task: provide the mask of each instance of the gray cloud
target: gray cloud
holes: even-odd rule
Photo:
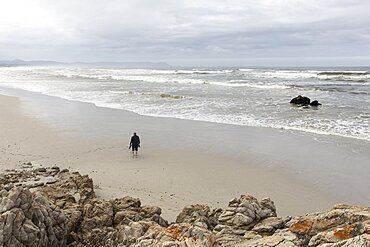
[[[358,57],[363,57],[357,61],[370,65],[370,29],[368,25],[370,21],[370,2],[366,0],[323,0],[319,1],[287,0],[201,0],[174,1],[166,0],[112,0],[108,1],[94,0],[17,0],[7,1],[3,0],[1,5],[0,14],[0,59],[20,58],[25,59],[50,59],[66,61],[100,61],[153,60],[172,61],[176,64],[189,64],[196,62],[228,64],[234,60],[236,64],[245,61],[251,63],[270,58],[277,61],[287,57],[290,62],[295,59],[309,60],[313,57],[327,61],[349,57],[352,62]]]

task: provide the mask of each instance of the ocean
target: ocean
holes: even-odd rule
[[[239,125],[296,130],[326,135],[334,135],[370,141],[370,68],[208,68],[138,69],[50,67],[0,67],[0,86],[21,89],[66,99],[93,103],[98,106],[127,110],[143,115],[166,117]],[[288,101],[299,95],[307,96],[312,100],[318,100],[322,105],[318,107],[300,107],[291,105]]]

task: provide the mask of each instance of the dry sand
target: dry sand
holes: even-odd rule
[[[93,178],[97,195],[104,198],[118,197],[128,195],[140,198],[143,204],[157,205],[161,207],[165,218],[173,220],[185,205],[197,203],[206,203],[215,207],[224,207],[231,198],[244,194],[250,194],[258,198],[271,197],[275,202],[279,215],[293,215],[325,210],[336,203],[354,200],[351,196],[345,198],[337,188],[338,195],[331,190],[337,187],[330,179],[322,179],[321,173],[328,170],[317,169],[311,175],[320,179],[305,179],[305,169],[300,169],[306,164],[289,164],[296,160],[313,156],[299,149],[291,155],[287,155],[285,148],[297,146],[300,136],[282,131],[207,123],[165,118],[144,117],[125,111],[96,107],[91,104],[70,101],[24,92],[18,92],[18,97],[0,96],[1,119],[0,148],[1,152],[0,169],[18,168],[24,162],[31,162],[36,166],[49,166],[56,165],[78,171]],[[134,159],[127,148],[132,131],[137,131],[142,140],[142,148],[139,153],[139,157]],[[366,186],[369,173],[359,179],[356,174],[350,179],[355,180],[348,190],[358,186]],[[341,146],[328,146],[328,152],[340,152]],[[336,159],[337,154],[328,154],[328,158]],[[306,140],[303,149],[313,144]],[[316,143],[316,137],[304,137]],[[363,203],[370,200],[365,197],[364,201],[359,200],[354,203]],[[359,162],[367,162],[367,157],[361,157]],[[321,181],[330,181],[325,186]],[[308,152],[318,152],[313,148]]]

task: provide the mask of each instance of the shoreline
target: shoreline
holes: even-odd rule
[[[15,98],[0,95],[1,109],[6,114],[10,114],[13,123],[6,122],[5,118],[1,121],[2,126],[12,126],[14,132],[7,134],[9,138],[2,138],[1,145],[6,156],[1,159],[3,165],[8,157],[15,166],[21,157],[24,162],[33,161],[44,166],[56,164],[66,168],[70,167],[91,176],[100,188],[96,191],[99,197],[106,198],[129,195],[141,198],[145,204],[154,204],[162,207],[164,215],[168,218],[173,218],[173,214],[187,204],[196,202],[209,204],[216,207],[241,194],[251,194],[262,198],[268,196],[275,201],[280,215],[292,214],[301,214],[328,209],[335,203],[350,202],[352,198],[344,200],[329,192],[336,186],[332,181],[343,175],[337,174],[325,184],[320,183],[324,174],[317,166],[312,167],[321,180],[313,182],[309,175],[307,180],[302,179],[306,170],[301,169],[303,164],[293,168],[289,162],[301,157],[294,153],[287,155],[281,148],[275,146],[277,139],[294,147],[299,141],[292,133],[239,127],[185,120],[147,117],[119,110],[100,108],[88,103],[72,102],[53,97],[24,92],[26,95]],[[143,147],[137,160],[133,160],[129,152],[124,151],[134,128],[143,140]],[[10,140],[19,141],[27,135],[28,139],[17,150],[18,154],[32,154],[33,156],[11,156],[10,152],[4,151]],[[366,185],[366,181],[356,181],[356,174],[349,174],[350,182],[355,182],[347,188],[351,191],[360,182]],[[305,143],[304,148],[310,147],[307,157],[321,148],[311,147],[314,138],[309,138],[311,142]],[[324,159],[333,159],[341,148],[330,145],[326,151],[337,151]],[[348,164],[359,159],[350,156],[343,164]],[[231,146],[234,141],[241,145],[237,147]],[[244,144],[244,138],[254,144]],[[42,143],[52,140],[52,146]],[[169,142],[163,143],[163,136]],[[229,138],[230,134],[238,139]],[[364,203],[370,200],[364,197]],[[336,165],[330,164],[329,169]],[[346,190],[339,193],[347,194]]]

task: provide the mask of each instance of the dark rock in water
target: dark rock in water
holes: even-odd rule
[[[320,103],[316,100],[313,101],[309,104],[312,106],[318,106],[323,104]]]
[[[322,105],[316,100],[315,100],[311,102],[310,99],[310,98],[304,96],[298,95],[298,96],[294,98],[289,102],[292,104],[294,104],[304,106],[317,106]]]
[[[310,104],[310,98],[304,96],[298,95],[298,96],[294,98],[289,102],[293,104],[306,105]]]

